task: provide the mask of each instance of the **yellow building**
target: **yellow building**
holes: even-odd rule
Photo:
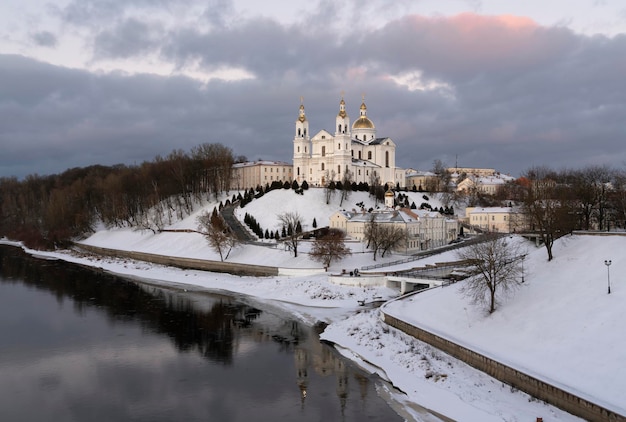
[[[528,226],[524,215],[519,208],[505,207],[468,207],[466,210],[465,222],[484,231],[490,232],[507,233],[519,232],[526,230]]]
[[[270,184],[275,181],[283,183],[286,181],[290,183],[293,181],[292,172],[292,165],[286,162],[274,161],[261,161],[238,163],[233,165],[231,177],[231,188],[239,190],[253,188]]]

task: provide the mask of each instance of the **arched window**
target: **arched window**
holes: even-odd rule
[[[338,150],[342,149],[340,147],[340,143],[338,143]]]
[[[321,163],[321,170],[324,171],[325,169],[325,164],[323,163]]]
[[[298,145],[297,150],[298,154],[300,152],[300,148]]]
[[[339,165],[337,166],[338,172],[339,175],[341,172],[341,166]]]
[[[340,123],[338,126],[338,133],[342,133],[341,132],[342,125]]]
[[[358,151],[358,159],[361,160],[362,158],[362,151]]]
[[[300,169],[301,168],[297,167],[297,174],[299,177],[300,173]]]
[[[303,133],[305,137],[306,135],[306,128],[304,128]]]
[[[385,167],[389,167],[389,153],[387,150],[385,153]]]
[[[324,157],[325,155],[326,149],[325,151],[325,146],[322,146],[321,149],[321,156]]]
[[[368,151],[368,160],[371,160],[372,158],[372,152],[370,151]]]
[[[298,128],[298,137],[302,136],[301,135],[301,130],[302,129]]]

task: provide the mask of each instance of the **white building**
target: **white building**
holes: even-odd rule
[[[367,116],[367,108],[364,102],[361,104],[359,116],[351,126],[345,107],[345,102],[342,97],[339,106],[339,111],[336,117],[334,134],[322,129],[310,139],[309,122],[305,114],[304,105],[300,104],[299,117],[295,123],[295,134],[293,142],[293,177],[300,185],[305,179],[310,186],[323,186],[331,180],[339,181],[344,179],[346,172],[350,172],[351,180],[357,183],[361,182],[371,184],[375,178],[381,184],[405,186],[404,170],[396,167],[395,160],[396,145],[390,137],[377,137],[375,125]]]

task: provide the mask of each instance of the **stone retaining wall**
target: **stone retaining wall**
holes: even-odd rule
[[[387,314],[381,309],[383,320],[387,324],[431,345],[436,348],[503,382],[574,415],[590,421],[626,421],[626,417],[550,384],[478,353],[446,339]]]
[[[179,267],[185,269],[193,269],[250,276],[278,276],[280,270],[276,267],[236,263],[205,260],[189,258],[176,257],[133,251],[126,251],[99,247],[81,244],[76,244],[77,248],[98,254],[120,258],[134,259],[162,265]]]

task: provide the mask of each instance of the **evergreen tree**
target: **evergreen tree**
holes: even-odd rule
[[[315,228],[317,228],[317,223],[315,218],[314,218],[312,223],[312,227]]]
[[[299,189],[300,186],[299,185],[297,181],[297,180],[294,179],[294,180],[291,185],[291,187],[294,191],[295,190]]]
[[[302,183],[301,188],[304,190],[308,190],[309,188],[309,186],[306,180],[305,179]]]

